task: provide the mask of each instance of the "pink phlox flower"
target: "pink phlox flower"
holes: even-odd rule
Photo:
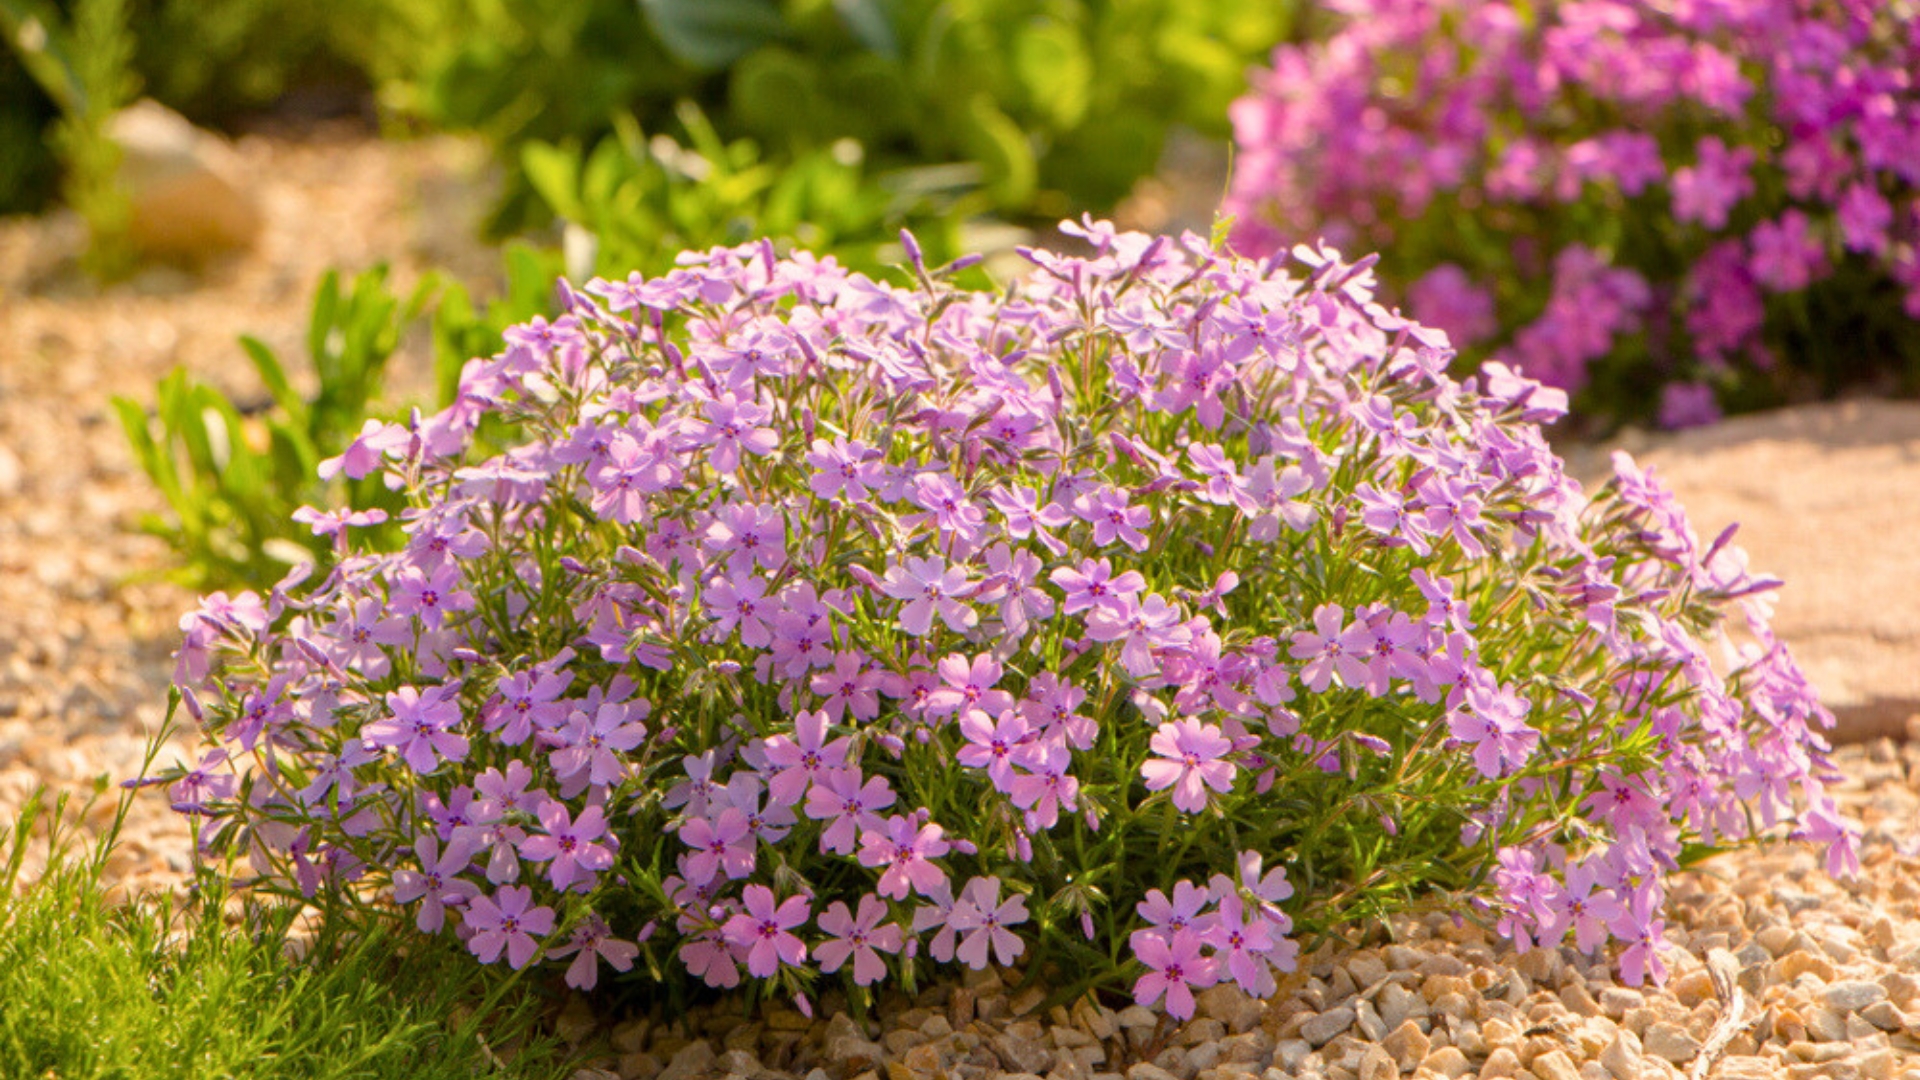
[[[1146,583],[1144,577],[1136,571],[1127,571],[1117,576],[1113,575],[1110,559],[1102,558],[1097,561],[1090,559],[1083,560],[1078,569],[1058,568],[1049,575],[1049,580],[1063,591],[1065,597],[1060,613],[1070,615],[1089,610],[1108,609],[1124,611],[1128,600],[1144,590]]]
[[[728,576],[738,580],[751,572],[755,564],[770,570],[777,570],[786,562],[786,522],[778,507],[735,502],[720,509],[706,528],[703,539],[704,546],[716,556],[726,558]]]
[[[1212,924],[1203,934],[1203,940],[1215,950],[1215,959],[1224,967],[1227,974],[1250,996],[1263,999],[1271,996],[1276,986],[1271,967],[1265,958],[1273,948],[1272,925],[1257,911],[1250,913],[1229,879],[1217,876],[1214,890],[1219,896],[1218,911]]]
[[[947,922],[956,931],[963,935],[954,954],[960,961],[975,970],[985,969],[990,947],[994,959],[1003,967],[1010,967],[1024,950],[1024,944],[1009,927],[1028,921],[1024,895],[1015,893],[1003,903],[999,901],[1000,882],[997,877],[976,877],[969,881]]]
[[[1665,925],[1661,915],[1665,894],[1656,884],[1632,889],[1621,911],[1608,925],[1615,938],[1628,943],[1618,958],[1622,980],[1630,986],[1639,986],[1649,981],[1663,986],[1669,973],[1663,956],[1667,947],[1664,937]]]
[[[886,827],[886,820],[878,813],[894,805],[896,797],[885,778],[880,776],[863,779],[857,768],[833,769],[809,788],[804,813],[811,819],[829,822],[820,838],[821,851],[844,855],[854,854],[861,834],[876,833]]]
[[[1186,930],[1205,932],[1212,921],[1201,914],[1210,901],[1209,891],[1183,879],[1175,884],[1173,896],[1171,900],[1159,889],[1151,889],[1136,906],[1136,913],[1150,924],[1170,934]]]
[[[681,757],[681,764],[687,778],[669,790],[663,801],[663,806],[668,809],[681,809],[690,816],[703,816],[707,814],[709,804],[718,786],[712,775],[717,763],[718,751],[710,749],[700,754]]]
[[[997,721],[992,721],[987,713],[976,709],[969,709],[963,714],[959,724],[960,733],[967,742],[957,753],[956,759],[960,765],[985,770],[997,789],[1008,791],[1013,779],[1013,767],[1016,753],[1030,733],[1028,725],[1020,713],[1011,709],[1002,710]]]
[[[1696,164],[1675,169],[1670,182],[1673,216],[1681,222],[1694,222],[1716,231],[1725,228],[1731,208],[1754,191],[1754,182],[1750,172],[1754,159],[1754,150],[1744,146],[1730,150],[1718,136],[1707,136],[1698,141]]]
[[[1298,632],[1293,635],[1289,654],[1293,659],[1307,661],[1300,671],[1301,681],[1315,693],[1324,693],[1337,676],[1342,686],[1358,688],[1365,685],[1368,675],[1363,653],[1371,647],[1371,639],[1358,619],[1352,627],[1346,626],[1344,609],[1338,603],[1322,603],[1313,612],[1314,630]]]
[[[1415,649],[1428,638],[1425,625],[1415,623],[1403,612],[1382,607],[1367,618],[1365,628],[1367,643],[1363,658],[1369,668],[1365,688],[1369,694],[1376,697],[1385,695],[1394,679],[1412,681],[1427,674],[1427,663]]]
[[[540,809],[538,816],[545,834],[529,836],[520,846],[520,854],[527,860],[550,863],[547,875],[555,887],[564,890],[576,885],[591,886],[598,873],[612,867],[614,857],[611,848],[618,843],[608,832],[604,811],[598,806],[587,807],[575,820],[569,813],[565,803],[550,799]]]
[[[1154,674],[1157,668],[1153,649],[1183,649],[1192,641],[1192,631],[1178,609],[1157,593],[1148,595],[1143,604],[1127,597],[1119,611],[1108,607],[1095,608],[1086,621],[1087,637],[1096,642],[1121,642],[1120,661],[1129,675],[1138,679]]]
[[[1859,878],[1861,867],[1859,853],[1861,825],[1842,817],[1834,800],[1813,781],[1804,781],[1803,786],[1808,806],[1802,817],[1804,825],[1792,835],[1812,843],[1827,845],[1826,864],[1829,875],[1835,879],[1850,880]]]
[[[573,679],[572,674],[537,670],[529,672],[515,672],[502,677],[497,684],[495,694],[482,711],[481,724],[483,730],[495,734],[506,745],[513,746],[525,741],[534,731],[558,728],[567,717],[568,705],[557,700]]]
[[[1024,817],[1026,828],[1033,830],[1050,829],[1057,823],[1060,809],[1076,811],[1079,781],[1068,773],[1072,758],[1068,747],[1056,736],[1029,742],[1018,749],[1014,759],[1021,770],[1005,789],[1015,805],[1026,811]]]
[[[1141,774],[1149,791],[1173,790],[1172,800],[1176,808],[1189,813],[1197,813],[1207,805],[1206,788],[1224,794],[1232,790],[1236,766],[1223,758],[1234,746],[1217,725],[1202,723],[1189,717],[1160,724],[1149,745],[1158,759],[1142,763]]]
[[[1074,514],[1092,526],[1094,545],[1104,547],[1117,541],[1137,552],[1145,551],[1149,542],[1142,529],[1152,523],[1152,511],[1145,507],[1130,505],[1126,492],[1115,487],[1104,487],[1096,491],[1076,498],[1072,507]]]
[[[583,992],[592,990],[597,986],[599,962],[603,960],[617,971],[624,972],[630,970],[639,952],[638,944],[613,938],[611,929],[598,914],[589,913],[574,927],[567,941],[548,950],[547,959],[562,959],[570,955],[576,957],[566,971],[565,981],[567,985]]]
[[[736,947],[746,949],[748,973],[758,978],[771,978],[783,964],[796,966],[805,962],[808,948],[790,930],[807,922],[810,917],[810,906],[806,895],[792,896],[777,904],[772,890],[763,885],[750,885],[744,891],[742,898],[745,911],[730,918],[723,927],[727,941]]]
[[[851,739],[845,736],[827,743],[828,717],[824,711],[812,712],[803,710],[794,715],[794,736],[778,735],[770,737],[763,743],[767,767],[776,770],[767,782],[771,797],[781,805],[791,806],[800,801],[810,787],[828,771],[845,768]]]
[[[1508,690],[1491,690],[1477,687],[1469,691],[1462,707],[1450,710],[1447,717],[1452,736],[1472,746],[1475,765],[1484,777],[1498,778],[1522,767],[1530,757],[1540,738],[1539,732],[1524,722],[1529,706],[1525,700]]]
[[[349,479],[357,480],[365,477],[381,466],[384,458],[406,448],[411,440],[411,434],[405,426],[369,418],[364,423],[360,433],[349,444],[341,455],[324,460],[319,464],[318,475],[322,480],[329,481],[344,473]]]
[[[885,976],[887,968],[879,953],[899,953],[904,945],[904,932],[898,924],[884,922],[889,912],[886,904],[871,894],[861,896],[858,917],[853,916],[844,902],[836,901],[817,920],[819,928],[833,937],[815,947],[813,954],[824,974],[836,971],[851,957],[853,961],[853,977],[857,985],[871,985]]]
[[[385,510],[375,509],[359,511],[337,510],[324,511],[304,505],[294,511],[291,517],[295,522],[307,524],[316,537],[340,534],[347,528],[372,526],[386,522],[389,518]]]
[[[1584,810],[1603,819],[1617,832],[1635,826],[1642,828],[1655,827],[1666,818],[1664,804],[1644,789],[1648,780],[1624,777],[1612,769],[1605,769],[1599,776],[1599,790],[1588,795],[1581,805]]]
[[[354,768],[380,759],[379,747],[360,739],[351,739],[344,743],[339,754],[323,754],[314,762],[309,784],[295,795],[307,807],[324,806],[332,793],[341,805],[350,804],[358,791]],[[200,768],[175,785],[170,792],[190,790],[188,780],[198,774],[197,786],[203,797],[226,798],[233,794],[233,777],[207,774],[206,770],[213,757],[211,753]],[[182,800],[177,794],[174,798],[175,809],[184,813]],[[205,807],[195,800],[195,812],[203,812]],[[221,761],[225,758],[225,750],[215,750]]]
[[[688,936],[681,946],[679,955],[690,974],[702,979],[708,986],[717,989],[731,989],[737,987],[741,980],[735,950],[728,942],[719,928]]]
[[[406,528],[409,535],[406,551],[416,566],[426,569],[461,560],[476,558],[492,546],[485,533],[467,524],[464,512],[429,512],[413,520]]]
[[[1050,531],[1065,527],[1072,519],[1067,510],[1054,501],[1043,507],[1038,505],[1038,496],[1031,488],[1017,487],[993,488],[988,493],[988,498],[1003,516],[1003,524],[1008,536],[1015,540],[1036,539],[1051,553],[1057,556],[1066,550],[1066,545]]]
[[[470,867],[472,851],[458,840],[448,844],[443,853],[433,834],[419,836],[414,848],[419,870],[399,869],[393,873],[394,900],[402,905],[424,900],[416,916],[416,925],[421,932],[431,934],[442,930],[446,907],[462,907],[481,893],[479,887],[458,878]]]
[[[450,730],[463,720],[457,685],[434,685],[424,691],[408,685],[387,694],[385,700],[390,714],[365,726],[362,735],[377,746],[397,748],[411,769],[423,775],[433,772],[442,757],[454,762],[463,761],[468,752],[468,740]]]
[[[1193,991],[1212,986],[1218,981],[1216,959],[1202,954],[1204,940],[1200,934],[1189,929],[1168,934],[1158,930],[1145,929],[1134,932],[1130,942],[1135,958],[1149,970],[1134,985],[1135,1003],[1147,1007],[1164,997],[1167,1014],[1180,1021],[1194,1016],[1196,1004]]]
[[[936,932],[928,945],[928,954],[937,962],[945,963],[953,960],[957,941],[957,931],[951,922],[956,905],[948,883],[944,881],[924,896],[929,902],[915,909],[912,925],[914,941],[930,930]],[[911,956],[913,942],[909,942],[909,952]]]
[[[199,763],[184,773],[167,791],[172,810],[179,813],[204,813],[208,811],[208,803],[232,798],[238,788],[238,779],[230,772],[215,771],[228,762],[228,751],[224,748],[215,748],[205,753]]]
[[[721,794],[723,801],[740,811],[744,816],[749,833],[758,841],[770,845],[779,844],[797,820],[791,809],[792,803],[768,796],[763,807],[764,788],[759,773],[743,771],[732,776]]]
[[[816,470],[809,478],[809,487],[816,497],[823,499],[843,498],[855,502],[867,500],[878,478],[878,451],[858,440],[848,441],[842,435],[830,443],[823,439],[814,439],[806,461]]]
[[[1055,607],[1052,597],[1034,583],[1043,564],[1035,554],[1024,548],[1013,549],[1003,542],[990,547],[985,555],[992,585],[981,592],[977,598],[984,603],[999,603],[1002,627],[1007,637],[1014,640],[1022,639],[1035,620],[1045,620],[1053,615]]]
[[[463,920],[474,933],[468,942],[469,949],[484,963],[494,963],[505,950],[511,968],[520,969],[534,958],[539,950],[535,935],[545,935],[553,931],[554,913],[550,907],[532,905],[532,889],[524,886],[501,887],[492,897],[482,894],[476,895],[469,904]]]
[[[458,566],[450,562],[441,564],[428,573],[415,566],[408,566],[399,571],[393,582],[390,606],[398,614],[416,616],[426,627],[439,628],[445,625],[448,614],[469,611],[477,605],[472,594],[460,588],[461,574]]]
[[[1240,887],[1259,902],[1261,913],[1273,927],[1276,940],[1292,931],[1291,918],[1277,905],[1292,897],[1294,890],[1283,867],[1277,867],[1263,873],[1263,858],[1258,852],[1244,851],[1239,854]]]
[[[774,640],[767,621],[778,612],[778,602],[766,597],[767,584],[762,578],[748,574],[735,574],[730,577],[719,578],[709,585],[702,595],[702,602],[713,623],[711,632],[716,640],[725,641],[737,628],[742,645],[752,649],[766,649]]]
[[[911,497],[913,502],[927,511],[922,520],[930,521],[941,537],[956,539],[967,545],[974,545],[983,535],[986,518],[984,512],[970,500],[965,490],[945,474],[934,472],[921,472],[914,477]]]
[[[551,738],[557,747],[549,758],[557,777],[564,779],[585,772],[591,785],[611,785],[625,777],[630,769],[622,756],[636,749],[647,738],[648,729],[641,719],[648,715],[650,707],[645,700],[625,703],[604,703],[592,714],[578,710],[572,712],[565,726]]]
[[[782,606],[773,618],[773,642],[766,661],[793,679],[799,679],[813,668],[829,666],[834,660],[834,640],[832,611],[809,583],[801,581],[786,589],[781,596]]]
[[[604,459],[595,459],[588,472],[588,482],[594,493],[591,502],[592,511],[602,519],[620,524],[632,524],[648,519],[648,497],[671,489],[683,481],[683,473],[669,445],[670,432],[649,430],[639,434],[623,428],[611,434]]]
[[[1427,528],[1435,537],[1451,536],[1469,557],[1479,559],[1487,553],[1475,534],[1483,525],[1481,514],[1483,503],[1473,483],[1464,479],[1431,477],[1416,486]]]
[[[884,594],[904,603],[898,617],[901,628],[915,637],[929,634],[935,614],[955,633],[964,633],[978,622],[977,613],[961,599],[971,594],[971,582],[965,568],[960,566],[949,567],[939,559],[910,557],[903,564],[889,567],[882,584]]]
[[[858,860],[864,866],[883,869],[876,891],[887,899],[902,900],[913,890],[928,896],[930,890],[946,882],[947,874],[931,861],[947,854],[951,847],[940,825],[931,823],[922,826],[916,817],[895,815],[887,819],[885,831],[869,830],[862,834]]]
[[[943,683],[930,694],[926,703],[926,715],[938,717],[960,712],[964,716],[977,711],[991,717],[1013,707],[1014,699],[1009,692],[994,688],[1004,673],[1003,667],[991,654],[983,653],[970,661],[960,654],[951,654],[940,661],[937,670]]]
[[[1525,952],[1534,947],[1536,932],[1552,926],[1556,918],[1560,887],[1551,877],[1538,869],[1538,857],[1531,849],[1509,848],[1500,849],[1494,879],[1500,900],[1500,916],[1496,926],[1497,931],[1512,941],[1518,951]]]
[[[758,456],[770,455],[779,445],[779,438],[771,428],[757,426],[772,418],[772,411],[752,401],[741,402],[729,391],[705,403],[704,410],[709,421],[698,433],[689,449],[706,448],[711,466],[720,473],[731,474],[739,467],[742,451]]]
[[[1354,497],[1362,509],[1361,520],[1366,527],[1382,538],[1381,542],[1388,546],[1405,546],[1424,558],[1431,554],[1430,533],[1424,516],[1413,512],[1402,493],[1391,490],[1381,490],[1370,484],[1362,484],[1354,490]]]
[[[1048,671],[1041,671],[1028,680],[1027,697],[1020,701],[1019,707],[1034,729],[1063,740],[1074,749],[1083,750],[1090,749],[1098,731],[1098,724],[1090,718],[1075,712],[1087,699],[1086,691]]]
[[[872,720],[879,716],[880,708],[879,695],[888,683],[888,673],[870,666],[866,657],[857,651],[842,651],[835,656],[832,669],[813,674],[810,684],[812,691],[821,698],[819,710],[836,723],[850,713],[857,720]]]
[[[1599,885],[1599,869],[1590,862],[1568,863],[1564,872],[1565,885],[1557,897],[1555,916],[1551,930],[1542,933],[1543,943],[1559,941],[1569,929],[1573,932],[1575,946],[1580,952],[1591,955],[1608,940],[1610,926],[1624,915],[1622,907],[1609,891]]]
[[[1260,508],[1259,503],[1246,490],[1237,464],[1220,445],[1195,443],[1188,446],[1187,455],[1194,469],[1205,481],[1200,497],[1210,504],[1235,507],[1245,514],[1255,514]]]
[[[742,878],[751,873],[755,864],[755,839],[748,826],[746,815],[735,807],[725,806],[715,818],[693,817],[684,823],[679,832],[679,839],[693,851],[684,864],[684,872],[692,885],[705,885],[722,872],[730,879]]]

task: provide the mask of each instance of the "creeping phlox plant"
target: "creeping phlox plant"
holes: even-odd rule
[[[1676,4],[1634,0],[1562,0],[1536,5],[1499,0],[1341,0],[1347,20],[1323,43],[1283,46],[1233,113],[1239,152],[1228,208],[1241,216],[1236,241],[1249,251],[1275,250],[1287,235],[1325,235],[1383,250],[1415,316],[1553,386],[1585,394],[1576,404],[1614,420],[1653,413],[1669,427],[1711,422],[1726,407],[1768,404],[1784,393],[1892,373],[1920,386],[1920,12],[1912,3],[1727,0]]]
[[[1021,965],[1068,990],[1115,985],[1186,1017],[1197,989],[1227,981],[1262,996],[1296,963],[1298,932],[1463,896],[1519,946],[1618,942],[1627,979],[1661,978],[1663,876],[1711,849],[1784,829],[1828,844],[1836,871],[1852,865],[1855,838],[1823,791],[1826,712],[1767,625],[1768,589],[1724,536],[1702,545],[1669,495],[1631,463],[1590,503],[1541,437],[1565,397],[1497,367],[1463,384],[1448,377],[1446,339],[1372,303],[1369,264],[1298,248],[1301,270],[1229,257],[1197,237],[1151,239],[1090,222],[1065,227],[1094,250],[1084,259],[1030,250],[1033,272],[1002,294],[962,290],[913,256],[905,288],[760,244],[688,254],[671,274],[566,289],[566,314],[508,330],[503,353],[468,364],[456,402],[441,414],[369,430],[327,468],[385,478],[408,494],[403,551],[362,550],[363,512],[310,511],[339,554],[324,575],[258,595],[214,596],[185,618],[176,685],[212,743],[201,762],[155,778],[199,825],[203,853],[232,859],[259,889],[410,907],[422,932],[459,934],[481,962],[563,963],[574,986],[595,986],[601,964],[802,995],[822,976],[913,985],[941,965]]]

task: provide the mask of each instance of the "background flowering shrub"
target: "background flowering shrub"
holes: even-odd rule
[[[1341,0],[1346,19],[1326,41],[1277,48],[1272,68],[1232,110],[1239,153],[1228,209],[1239,215],[1236,241],[1252,252],[1274,251],[1282,237],[1323,233],[1339,243],[1379,248],[1413,315],[1452,334],[1457,348],[1500,359],[1551,385],[1579,394],[1576,405],[1611,420],[1652,416],[1670,427],[1711,421],[1724,407],[1748,407],[1868,378],[1920,387],[1920,91],[1920,12],[1912,4],[1778,0],[1665,4],[1618,0],[1518,4],[1495,0]]]
[[[569,289],[565,315],[509,329],[501,353],[469,364],[448,410],[366,432],[325,468],[386,479],[407,494],[404,549],[375,552],[357,537],[379,514],[311,511],[339,556],[324,572],[259,595],[214,595],[184,618],[176,684],[210,743],[202,760],[157,778],[213,856],[241,859],[260,889],[407,907],[422,933],[459,935],[483,963],[563,965],[573,986],[595,986],[603,966],[732,987],[749,978],[800,993],[822,976],[911,984],[939,965],[1025,964],[1191,1014],[1195,989],[1227,980],[1263,996],[1296,961],[1296,932],[1462,895],[1517,943],[1620,944],[1627,979],[1660,978],[1662,876],[1707,850],[1783,828],[1829,844],[1831,866],[1847,870],[1855,841],[1822,790],[1825,712],[1766,623],[1771,580],[1751,576],[1726,535],[1703,545],[1660,486],[1622,457],[1617,480],[1590,503],[1540,436],[1565,397],[1496,366],[1462,384],[1447,376],[1444,339],[1372,304],[1369,267],[1301,248],[1302,273],[1090,222],[1067,226],[1094,254],[1027,253],[1036,269],[1003,295],[963,290],[914,257],[906,288],[762,245],[687,254],[673,273]]]

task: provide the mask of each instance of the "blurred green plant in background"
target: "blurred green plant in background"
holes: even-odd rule
[[[121,154],[109,131],[113,117],[132,97],[140,84],[130,68],[135,44],[127,26],[127,0],[77,0],[66,17],[45,0],[0,0],[0,27],[25,72],[57,107],[60,115],[47,133],[46,146],[60,163],[62,196],[89,226],[89,245],[85,258],[89,272],[104,279],[120,276],[131,267],[132,258],[127,240],[128,200],[116,181]],[[23,163],[0,166],[0,178],[32,175],[33,166]],[[0,138],[12,138],[20,125],[0,120]],[[13,157],[11,148],[0,142],[0,160]]]

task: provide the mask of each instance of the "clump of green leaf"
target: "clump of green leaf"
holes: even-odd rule
[[[131,208],[117,177],[122,154],[110,131],[113,117],[133,96],[140,83],[131,68],[135,43],[128,27],[127,0],[75,0],[68,18],[45,0],[0,0],[0,31],[12,46],[23,68],[58,107],[61,116],[51,130],[50,145],[62,169],[62,196],[89,226],[89,246],[83,260],[88,272],[103,280],[123,276],[132,266],[132,251],[127,236]]]
[[[681,251],[735,245],[760,236],[830,253],[852,268],[876,273],[900,257],[897,237],[901,227],[911,227],[937,258],[958,254],[962,219],[985,208],[964,176],[936,168],[898,170],[878,177],[867,173],[860,145],[850,140],[802,153],[788,163],[769,159],[751,139],[725,140],[697,105],[684,101],[676,112],[686,145],[665,134],[648,137],[631,117],[616,117],[615,132],[586,153],[576,145],[532,141],[522,149],[523,168],[536,193],[558,216],[593,241],[593,265],[572,268],[582,271],[665,273]]]
[[[248,907],[240,925],[231,925],[220,902],[201,902],[181,908],[167,895],[115,899],[102,873],[127,805],[105,839],[87,851],[75,851],[66,795],[48,807],[36,792],[16,820],[0,829],[0,1046],[0,1075],[71,1080],[133,1076],[404,1080],[566,1076],[564,1053],[540,1027],[543,1003],[530,988],[486,977],[452,951],[416,941],[385,922],[363,922],[346,934],[338,920],[320,920],[317,937],[299,932],[299,913],[293,906]],[[49,864],[45,875],[23,889],[20,882],[30,849],[44,844]]]
[[[171,517],[150,516],[143,527],[168,541],[184,562],[176,576],[194,588],[270,582],[299,562],[326,560],[326,541],[289,518],[298,507],[320,501],[327,491],[317,472],[319,462],[337,453],[384,404],[382,396],[389,359],[436,292],[448,288],[437,276],[429,276],[403,298],[388,288],[388,270],[383,265],[356,275],[344,289],[337,271],[328,271],[316,291],[306,345],[318,386],[311,396],[298,389],[280,357],[260,339],[245,335],[239,341],[271,398],[260,407],[244,407],[226,393],[178,368],[158,383],[153,413],[127,396],[113,402],[140,465],[166,499]],[[365,507],[398,506],[378,483],[352,482],[346,494]]]

